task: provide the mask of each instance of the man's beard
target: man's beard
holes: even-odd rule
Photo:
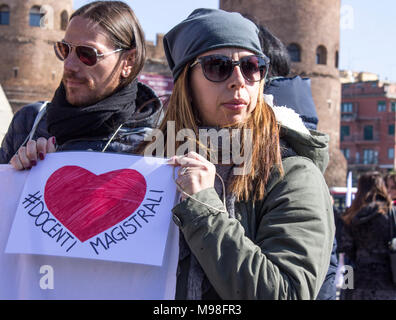
[[[106,98],[116,92],[122,88],[121,80],[116,88],[104,87],[103,90],[98,90],[95,85],[94,81],[90,81],[89,79],[77,76],[73,73],[64,73],[62,80],[65,89],[66,95],[66,100],[72,105],[78,107],[84,107],[92,105]],[[82,83],[80,87],[74,88],[68,88],[66,84],[68,79],[69,80]]]
[[[84,78],[80,78],[72,74],[64,74],[62,80],[65,90],[66,96],[66,100],[72,105],[78,107],[82,107],[91,105],[95,103],[101,99],[97,97],[90,97],[90,93],[94,89],[90,81]],[[82,83],[80,88],[69,88],[67,85],[67,80],[69,80]],[[86,95],[81,95],[81,91],[86,91]],[[78,94],[81,97],[78,100]]]

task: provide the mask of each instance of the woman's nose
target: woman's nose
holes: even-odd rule
[[[245,79],[242,73],[241,69],[239,65],[235,66],[231,75],[229,79],[228,78],[229,82],[228,86],[231,88],[238,87],[243,87],[245,84]]]

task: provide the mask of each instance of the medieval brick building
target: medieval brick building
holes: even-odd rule
[[[61,80],[63,65],[56,57],[53,50],[53,44],[63,38],[69,17],[72,13],[72,0],[0,0],[0,50],[1,54],[0,65],[0,83],[14,111],[26,104],[38,100],[51,99],[54,92]]]

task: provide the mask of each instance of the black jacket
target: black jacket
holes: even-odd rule
[[[147,107],[139,111],[143,114],[147,112],[147,108],[153,111],[145,115],[132,127],[123,126],[114,138],[106,150],[108,152],[131,153],[144,138],[158,123],[162,114],[162,103],[151,88],[141,83],[138,83],[138,89],[136,101],[136,105],[139,106],[145,102],[154,99],[150,104],[151,108]],[[23,107],[14,116],[0,148],[0,164],[5,164],[9,162],[31,131],[33,124],[43,102],[37,102]],[[80,140],[78,139],[68,141],[63,144],[58,146],[57,151],[85,150],[88,151],[102,151],[112,135],[105,137],[100,137]],[[36,140],[40,137],[48,138],[51,136],[47,130],[46,114],[44,114],[34,134],[33,139]]]
[[[345,253],[350,260],[353,266],[354,286],[354,290],[346,289],[342,295],[342,299],[362,300],[371,299],[369,300],[378,299],[385,300],[389,299],[396,300],[396,286],[392,281],[392,277],[388,247],[388,243],[390,240],[390,220],[388,214],[381,214],[378,210],[378,203],[372,202],[360,210],[352,220],[350,224],[344,226],[340,239],[339,247],[339,251]]]

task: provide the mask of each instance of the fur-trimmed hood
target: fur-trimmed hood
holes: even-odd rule
[[[266,103],[273,109],[277,120],[281,127],[280,136],[283,155],[286,156],[297,155],[306,157],[312,160],[322,173],[326,170],[329,160],[329,154],[328,150],[329,138],[327,134],[314,130],[308,130],[305,126],[299,115],[292,109],[284,106],[273,106],[273,95],[264,95]]]

